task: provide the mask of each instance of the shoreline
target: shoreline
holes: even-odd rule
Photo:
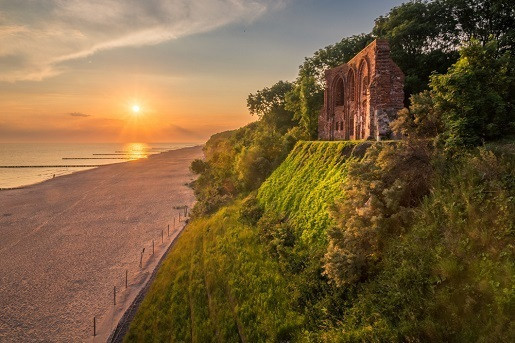
[[[35,169],[68,168],[80,168],[80,170],[68,172],[60,175],[56,175],[54,178],[50,177],[46,179],[18,186],[6,187],[0,187],[0,191],[22,189],[49,181],[55,178],[71,175],[101,167],[137,161],[147,159],[167,152],[196,147],[203,146],[203,144],[192,144],[191,145],[163,150],[156,150],[150,153],[145,158],[129,159],[120,162],[117,158],[113,158],[113,162],[102,164],[91,164],[55,165],[0,165],[0,169]],[[79,159],[83,160],[88,160],[93,158],[88,157]],[[99,155],[94,153],[91,155]],[[64,160],[69,158],[61,158]]]
[[[0,314],[0,336],[8,340],[29,341],[100,341],[101,337],[109,338],[124,316],[145,287],[149,287],[152,274],[157,273],[159,262],[173,246],[185,223],[176,221],[176,230],[173,231],[173,217],[178,215],[177,206],[192,206],[195,200],[192,190],[185,185],[195,179],[188,168],[193,159],[202,157],[202,146],[196,146],[167,151],[142,159],[106,165],[53,178],[21,188],[0,192],[0,233],[4,239],[0,243],[0,269],[4,270],[0,285],[0,302],[5,310]],[[93,338],[93,317],[96,317],[97,336]],[[113,286],[117,288],[116,305],[113,307]],[[126,272],[128,276],[128,287],[124,288]],[[138,267],[142,256],[143,268]],[[155,253],[151,254],[153,240]],[[166,234],[170,224],[170,237]]]

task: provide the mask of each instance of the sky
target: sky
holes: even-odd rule
[[[352,35],[371,31],[375,19],[403,1],[296,0],[0,0],[0,142],[205,142],[213,133],[237,128],[257,119],[248,113],[245,100],[249,94],[282,80],[295,81],[299,65],[317,50]]]

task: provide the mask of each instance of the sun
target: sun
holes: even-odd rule
[[[134,113],[138,113],[140,110],[140,106],[138,105],[134,105],[132,106],[132,110]]]

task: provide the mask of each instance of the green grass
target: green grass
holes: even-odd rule
[[[300,325],[302,318],[291,307],[287,280],[282,276],[277,263],[269,257],[260,243],[255,230],[240,223],[238,219],[239,202],[232,206],[221,210],[209,218],[203,218],[193,221],[182,235],[174,248],[164,262],[136,316],[125,339],[126,342],[208,342],[212,341],[225,342],[258,342],[288,339],[291,333]]]
[[[341,142],[299,142],[286,159],[261,186],[258,192],[258,199],[267,212],[273,212],[285,215],[305,244],[325,245],[327,240],[325,232],[333,224],[329,214],[328,208],[335,198],[341,195],[341,185],[344,181],[346,173],[345,162],[351,152],[359,143],[349,141]]]
[[[321,274],[321,260],[327,245],[326,231],[334,224],[329,214],[329,208],[334,199],[342,196],[341,186],[347,176],[346,160],[359,158],[371,143],[343,142],[300,142],[261,187],[257,196],[267,215],[282,214],[296,233],[295,245],[283,247],[282,255],[273,253],[259,226],[244,224],[240,218],[243,201],[238,201],[208,217],[198,218],[189,225],[165,261],[131,325],[125,342],[283,342],[451,341],[511,341],[515,328],[511,319],[515,302],[513,244],[515,198],[513,146],[511,142],[491,146],[485,150],[473,151],[446,163],[433,182],[431,192],[414,212],[414,223],[402,235],[390,238],[375,276],[353,288],[334,288]],[[297,270],[289,270],[301,260]]]
[[[162,265],[125,338],[127,342],[171,341],[176,342],[236,342],[240,341],[255,342],[288,340],[301,334],[305,319],[297,303],[299,296],[298,278],[288,274],[264,244],[257,229],[244,224],[239,219],[241,201],[222,209],[210,217],[204,217],[194,220],[185,231]],[[285,214],[305,243],[318,242],[319,252],[324,249],[326,243],[325,230],[332,224],[328,211],[328,206],[340,191],[340,185],[345,177],[345,161],[357,144],[352,142],[299,142],[285,161],[259,189],[259,198],[266,210]]]

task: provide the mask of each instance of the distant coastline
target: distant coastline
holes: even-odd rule
[[[0,143],[0,191],[25,188],[57,177],[95,168],[100,166],[131,161],[168,151],[199,145],[195,143],[133,143],[121,144],[111,143],[89,144],[68,144],[62,143],[58,144],[12,143]]]

